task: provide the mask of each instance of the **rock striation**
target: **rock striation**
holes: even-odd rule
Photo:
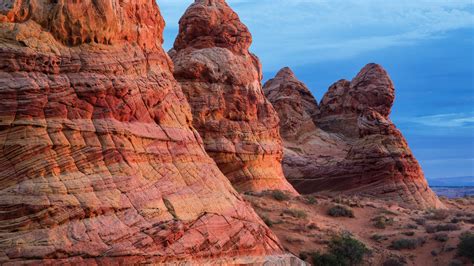
[[[363,194],[424,208],[433,207],[437,208],[444,207],[429,187],[420,166],[410,150],[406,141],[389,117],[395,97],[394,85],[387,73],[381,66],[368,63],[352,81],[340,80],[330,87],[319,105],[306,86],[298,80],[288,67],[283,69],[264,85],[265,94],[275,107],[281,120],[281,134],[284,139],[285,152],[283,166],[286,177],[300,193],[312,193],[320,191],[336,191],[351,194]]]
[[[133,1],[111,0],[57,1],[11,0],[0,3],[0,264],[44,263],[49,264],[143,264],[177,261],[280,254],[281,247],[277,239],[242,199],[203,148],[201,137],[193,127],[191,110],[181,89],[172,74],[172,62],[161,46],[164,23],[155,0],[139,0]],[[270,157],[277,161],[281,153],[269,138],[263,138],[261,147],[275,152]],[[257,107],[259,113],[273,112],[270,103]],[[257,149],[252,143],[243,143],[239,148],[245,151]],[[269,124],[276,128],[277,119],[272,117]],[[239,58],[229,54],[235,60],[250,60],[254,57]],[[240,115],[229,110],[225,115],[236,117]],[[267,136],[263,130],[254,132]],[[256,69],[249,66],[246,72]]]
[[[238,15],[222,0],[197,0],[188,9],[180,21],[180,29],[173,48],[169,53],[175,65],[174,75],[181,85],[192,109],[194,126],[203,138],[205,149],[236,188],[242,192],[278,189],[296,193],[284,177],[281,165],[283,152],[279,129],[278,115],[264,96],[261,84],[262,75],[260,62],[257,57],[248,51],[253,39],[248,29],[239,19]]]

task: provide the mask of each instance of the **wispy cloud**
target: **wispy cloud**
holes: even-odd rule
[[[419,124],[424,126],[433,127],[456,128],[474,128],[474,114],[458,113],[451,113],[449,114],[440,114],[424,116],[421,116],[413,118],[403,119],[407,122],[410,122]]]
[[[474,26],[474,2],[470,0],[400,0],[394,1],[378,0],[254,0],[228,0],[227,2],[237,11],[241,18],[249,27],[254,37],[253,49],[262,60],[265,68],[270,71],[283,65],[298,65],[345,58],[380,49],[403,45],[410,45],[428,39],[442,37],[444,33],[454,30]],[[166,32],[166,47],[170,47],[177,31],[177,25],[179,18],[193,1],[189,0],[178,1],[174,0],[158,0],[168,25]]]

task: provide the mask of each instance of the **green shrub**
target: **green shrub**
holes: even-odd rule
[[[383,264],[383,266],[402,266],[407,265],[407,263],[406,259],[400,256],[391,255]]]
[[[458,223],[462,221],[463,221],[463,219],[456,217],[455,217],[451,219],[450,222],[451,223]]]
[[[440,209],[434,209],[429,211],[428,215],[424,216],[427,218],[425,219],[433,220],[437,220],[439,221],[444,220],[449,217],[450,214],[448,210]]]
[[[446,242],[450,239],[449,238],[448,234],[444,233],[440,233],[436,234],[434,238],[437,241],[442,242]]]
[[[297,218],[305,218],[307,217],[307,213],[306,212],[302,210],[292,209],[287,209],[289,210],[284,210],[283,213],[294,217]]]
[[[280,201],[285,201],[290,200],[290,196],[288,195],[284,192],[280,190],[273,190],[272,192],[271,190],[271,195],[275,200]]]
[[[373,223],[373,225],[377,228],[381,229],[385,229],[387,225],[388,226],[393,225],[394,221],[393,218],[388,218],[384,216],[378,216],[372,219]]]
[[[362,263],[363,258],[369,251],[365,245],[361,242],[354,238],[349,235],[343,235],[339,236],[333,238],[329,244],[329,249],[330,253],[338,258],[341,258],[349,262],[349,265],[354,265]]]
[[[328,252],[323,254],[319,252],[315,252],[311,253],[311,258],[314,265],[325,266],[348,266],[357,265],[361,264],[363,258],[369,251],[365,245],[361,242],[349,235],[345,234],[341,236],[337,236],[332,238],[329,244]]]
[[[440,224],[436,225],[427,225],[425,228],[427,233],[432,233],[444,231],[456,231],[461,229],[459,225],[457,224]]]
[[[375,241],[380,242],[384,240],[387,240],[388,238],[388,237],[384,235],[375,234],[371,236],[371,239]]]
[[[458,255],[464,257],[469,258],[474,264],[474,233],[468,232],[464,233],[460,236],[460,242],[458,246]]]
[[[316,252],[311,254],[313,265],[324,266],[344,266],[349,265],[345,260],[341,260],[341,258],[337,258],[335,255],[326,253],[324,254],[318,253],[320,252]]]
[[[392,241],[390,248],[397,250],[408,249],[416,249],[416,248],[418,245],[418,241],[414,239],[399,239]]]
[[[412,231],[408,231],[406,232],[402,232],[403,235],[410,236],[414,236],[415,234],[416,233]]]
[[[309,196],[305,196],[304,199],[304,203],[305,203],[309,205],[314,205],[318,203],[316,198],[314,196],[308,195]]]
[[[329,209],[327,213],[331,216],[334,217],[348,217],[353,218],[355,217],[352,210],[349,208],[345,206],[339,205],[335,205]]]
[[[409,229],[416,229],[419,227],[417,225],[413,224],[410,224],[406,225],[406,228]]]
[[[425,225],[426,221],[426,219],[422,218],[417,218],[413,219],[416,223],[418,225]]]

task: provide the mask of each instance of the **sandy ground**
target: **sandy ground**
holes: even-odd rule
[[[348,232],[367,246],[372,251],[365,258],[364,265],[382,265],[390,258],[395,257],[407,261],[405,265],[428,266],[471,265],[470,261],[456,256],[460,234],[467,231],[474,232],[474,197],[457,199],[441,199],[450,210],[443,211],[407,209],[390,203],[369,198],[348,197],[323,195],[316,195],[276,200],[271,192],[243,195],[254,207],[257,212],[267,223],[272,223],[270,227],[280,239],[286,249],[297,256],[303,252],[325,251],[328,243],[332,236]],[[390,247],[393,240],[399,239],[416,239],[419,243],[415,249],[396,250]],[[327,214],[328,209],[336,205],[341,205],[352,210],[355,217],[332,217]],[[384,229],[376,228],[373,218],[381,216],[394,222],[387,223]],[[454,231],[428,232],[431,227],[448,224]],[[446,234],[447,240],[443,242],[436,240],[435,235]],[[287,210],[297,210],[301,217],[295,217]],[[308,202],[309,198],[313,198],[312,202]]]

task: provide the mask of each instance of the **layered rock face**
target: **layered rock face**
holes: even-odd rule
[[[180,30],[173,48],[170,53],[175,65],[174,76],[180,83],[192,109],[194,125],[202,136],[206,150],[222,171],[239,191],[258,191],[272,189],[280,189],[296,193],[284,177],[281,166],[282,152],[282,145],[279,133],[279,119],[271,104],[264,97],[261,85],[262,74],[259,59],[248,51],[253,39],[246,26],[242,24],[237,15],[223,0],[197,0],[188,9],[180,21]]]
[[[52,1],[14,0],[0,3],[0,264],[33,263],[82,263],[93,264],[122,263],[126,264],[166,262],[183,259],[216,258],[280,253],[280,246],[275,237],[238,194],[205,151],[200,137],[192,126],[192,115],[185,97],[172,74],[172,62],[161,47],[164,22],[154,0],[123,1],[119,0]],[[269,112],[271,105],[265,105],[259,112]]]
[[[443,207],[434,193],[430,190],[420,166],[409,148],[405,139],[389,118],[395,95],[393,83],[384,69],[377,64],[369,64],[351,81],[341,80],[331,86],[319,105],[304,84],[298,81],[292,72],[288,69],[281,70],[274,79],[268,81],[264,86],[265,94],[274,105],[281,119],[281,133],[284,138],[285,154],[283,165],[286,176],[300,193],[312,193],[320,191],[341,191],[352,194],[364,194],[408,204],[418,207]]]

